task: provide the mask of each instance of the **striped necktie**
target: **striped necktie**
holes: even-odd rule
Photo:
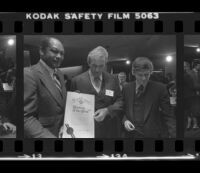
[[[139,96],[143,93],[144,87],[143,85],[140,85],[137,90],[136,97],[141,97]]]
[[[62,94],[62,89],[61,85],[58,74],[55,72],[53,74],[53,78],[56,86],[59,90]]]

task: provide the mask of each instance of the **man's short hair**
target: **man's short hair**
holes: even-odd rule
[[[98,57],[104,57],[107,63],[108,57],[108,53],[107,51],[104,47],[100,46],[99,46],[95,48],[89,52],[87,59],[88,64],[90,64],[91,60],[91,58]]]
[[[126,76],[126,73],[125,72],[121,72],[117,75],[120,76]]]
[[[152,72],[154,67],[153,68],[153,64],[149,58],[145,57],[139,57],[135,59],[132,64],[132,72],[134,73],[136,72],[150,70],[148,71]]]
[[[40,45],[40,49],[44,52],[46,49],[46,48],[50,47],[50,42],[52,38],[53,37],[46,37],[41,41]]]

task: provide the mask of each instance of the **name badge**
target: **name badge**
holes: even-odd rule
[[[105,94],[106,96],[110,96],[113,97],[114,95],[114,91],[110,90],[106,90]]]

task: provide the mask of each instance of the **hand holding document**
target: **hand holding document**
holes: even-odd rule
[[[94,106],[95,102],[94,99],[94,95],[85,94],[74,92],[67,92],[67,99],[66,103],[65,114],[63,130],[63,138],[94,138]]]

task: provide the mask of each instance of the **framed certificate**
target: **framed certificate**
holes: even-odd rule
[[[94,110],[95,102],[94,95],[85,94],[74,92],[67,92],[67,98],[65,110],[64,124],[63,133],[63,138],[94,138],[94,133],[95,135],[94,128]]]

